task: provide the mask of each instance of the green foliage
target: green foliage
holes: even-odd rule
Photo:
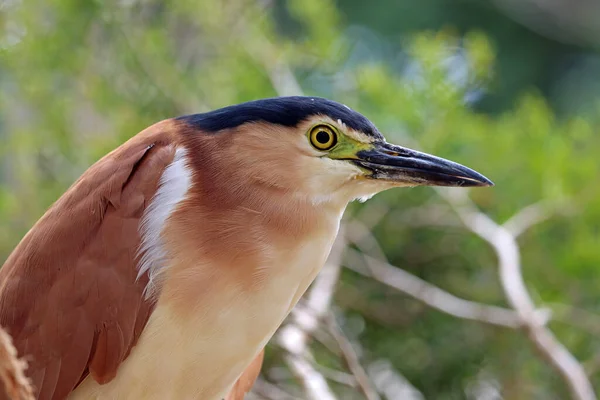
[[[600,209],[598,117],[556,117],[544,96],[533,90],[515,100],[511,109],[493,116],[475,112],[464,100],[475,90],[495,86],[495,46],[482,31],[456,32],[450,29],[412,34],[405,47],[411,65],[403,73],[386,61],[360,56],[345,31],[345,21],[334,1],[291,0],[274,10],[250,1],[233,2],[89,1],[60,0],[50,3],[34,0],[7,6],[1,19],[24,32],[15,44],[1,43],[0,154],[0,259],[4,259],[42,213],[93,161],[157,120],[276,94],[288,67],[298,78],[306,93],[333,98],[359,110],[375,122],[390,140],[458,161],[482,172],[497,184],[494,188],[470,191],[475,203],[498,222],[503,222],[524,207],[542,200],[556,209],[552,217],[520,237],[525,278],[538,303],[559,303],[599,313]],[[552,369],[539,359],[522,333],[452,318],[374,282],[346,271],[335,299],[346,315],[365,323],[357,339],[363,346],[365,360],[386,358],[430,399],[464,399],[466,386],[483,370],[498,379],[506,399],[565,398],[565,388]],[[456,295],[489,304],[506,305],[498,282],[495,257],[487,245],[459,226],[439,226],[456,217],[431,188],[387,191],[365,204],[354,204],[349,213],[363,217],[378,205],[390,210],[372,230],[392,263]],[[591,360],[600,349],[596,338],[580,328],[559,322],[551,324],[558,336],[580,360]],[[468,70],[465,80],[449,80],[448,61],[458,59]],[[276,348],[270,348],[267,366],[280,362]],[[419,215],[440,215],[435,221],[420,221]],[[317,349],[323,363],[330,363],[323,349]]]

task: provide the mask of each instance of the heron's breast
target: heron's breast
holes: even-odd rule
[[[169,295],[160,298],[137,344],[129,356],[120,367],[116,379],[100,387],[89,377],[77,390],[70,399],[128,399],[133,398],[156,399],[203,399],[210,400],[223,398],[245,368],[264,347],[324,264],[335,238],[335,231],[324,235],[317,235],[298,242],[293,246],[275,251],[270,258],[270,265],[246,265],[242,268],[252,268],[255,280],[239,281],[239,275],[232,273],[209,274],[194,298],[189,298],[183,303],[169,287],[174,282],[165,282],[165,289]],[[187,269],[190,274],[205,274],[209,271],[235,271],[235,268],[224,268],[218,265],[191,266]]]

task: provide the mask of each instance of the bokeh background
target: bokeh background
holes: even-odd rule
[[[158,0],[0,0],[0,263],[55,199],[95,160],[147,126],[164,118],[202,111],[257,98],[300,93],[329,97],[365,113],[390,140],[461,162],[485,174],[497,184],[492,188],[442,192],[426,188],[387,191],[362,204],[352,204],[346,215],[341,242],[322,276],[268,347],[264,368],[252,399],[545,399],[586,398],[586,377],[600,393],[600,58],[600,5],[594,0],[242,0],[238,1]],[[551,347],[539,346],[540,335],[553,334]],[[574,358],[554,360],[557,349],[568,350]]]

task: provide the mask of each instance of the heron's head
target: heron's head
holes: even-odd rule
[[[223,166],[218,170],[227,170],[230,176],[243,176],[247,184],[280,190],[309,198],[315,202],[334,201],[346,202],[371,196],[388,188],[415,186],[493,186],[492,182],[481,174],[461,164],[388,142],[371,121],[361,114],[340,103],[317,97],[292,96],[258,100],[220,109],[203,114],[181,117],[186,122],[214,137],[220,143],[214,147],[219,156],[214,160]],[[227,179],[225,174],[218,179]]]

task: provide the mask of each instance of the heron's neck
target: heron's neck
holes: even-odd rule
[[[245,185],[241,182],[230,182],[238,191],[223,193],[214,185],[209,185],[210,190],[197,184],[191,189],[184,207],[179,207],[171,216],[163,234],[165,246],[170,264],[165,272],[164,291],[190,305],[189,299],[203,292],[210,293],[218,287],[225,291],[229,287],[236,286],[247,292],[259,290],[273,274],[289,266],[283,263],[287,254],[291,259],[308,243],[318,238],[323,244],[322,248],[310,250],[327,254],[336,235],[344,207],[334,203],[315,204],[310,199],[277,189]],[[176,292],[170,292],[168,287],[176,288]],[[310,264],[307,268],[316,267]]]

